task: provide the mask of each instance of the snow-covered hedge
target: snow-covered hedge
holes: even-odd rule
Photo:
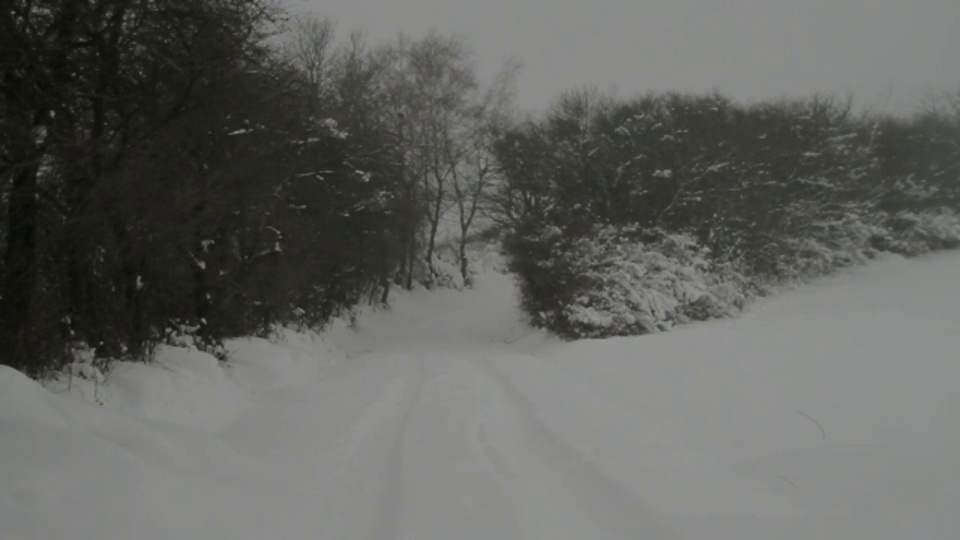
[[[717,95],[652,95],[624,101],[580,93],[562,97],[543,120],[529,122],[509,131],[497,147],[501,175],[494,207],[507,229],[507,245],[515,271],[520,275],[525,307],[533,322],[567,337],[599,336],[651,332],[686,320],[727,315],[757,292],[778,284],[798,282],[865,262],[884,252],[911,255],[960,246],[960,125],[954,117],[927,115],[908,120],[854,115],[848,104],[821,97],[740,106]]]
[[[915,256],[933,251],[960,247],[960,216],[950,209],[940,208],[921,213],[909,211],[902,211],[892,215],[883,212],[867,215],[849,214],[838,220],[821,222],[786,241],[787,249],[777,273],[773,277],[777,280],[802,280],[829,273],[837,269],[863,263],[874,258],[881,253],[893,253],[908,256]]]
[[[727,316],[737,313],[759,288],[730,262],[719,262],[689,234],[641,233],[635,228],[607,227],[598,227],[594,234],[568,241],[555,229],[543,229],[511,247],[518,249],[530,248],[537,244],[545,257],[537,259],[514,258],[514,267],[521,279],[524,301],[533,323],[568,338],[642,334],[668,329],[679,323]]]
[[[885,250],[906,255],[916,255],[939,249],[954,249],[960,247],[960,215],[949,209],[944,208],[934,211],[921,213],[904,211],[888,217],[885,224],[888,234],[883,240],[882,246]]]
[[[587,288],[579,293],[561,314],[578,336],[587,337],[640,334],[668,329],[677,323],[727,316],[738,312],[746,301],[745,278],[727,267],[721,267],[712,263],[707,249],[699,245],[690,235],[659,233],[656,238],[646,242],[633,238],[635,231],[607,227],[599,230],[594,238],[584,238],[575,242],[574,251],[584,269],[583,275]]]
[[[691,234],[643,231],[635,227],[597,226],[588,234],[574,238],[566,237],[557,227],[537,227],[513,239],[507,246],[512,256],[512,269],[520,278],[524,306],[533,324],[569,339],[645,334],[665,330],[689,321],[727,317],[738,313],[751,299],[780,283],[801,281],[865,262],[885,252],[914,255],[960,245],[960,216],[946,209],[921,214],[904,212],[891,216],[880,214],[865,216],[849,214],[837,220],[821,222],[776,241],[776,264],[760,270],[735,251],[714,254]]]

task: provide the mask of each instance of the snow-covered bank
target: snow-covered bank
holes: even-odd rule
[[[952,508],[960,508],[960,398],[956,388],[960,342],[960,258],[954,253],[907,261],[896,257],[762,300],[740,320],[705,323],[646,337],[569,343],[538,352],[539,361],[502,362],[503,368],[528,397],[550,428],[589,449],[599,465],[647,494],[683,538],[834,538],[841,539],[955,538],[960,519]],[[563,392],[544,373],[551,370],[571,382]],[[617,419],[604,425],[586,419]]]
[[[193,349],[163,345],[157,348],[154,362],[147,364],[136,362],[115,362],[107,377],[84,365],[74,365],[73,376],[63,375],[44,384],[55,393],[69,395],[125,415],[162,421],[193,428],[216,431],[233,421],[242,411],[255,404],[258,395],[280,387],[305,383],[318,376],[323,366],[340,361],[344,356],[334,348],[325,344],[318,336],[290,331],[282,331],[271,341],[259,338],[229,340],[225,344],[229,362],[222,363],[210,355]]]
[[[322,366],[335,364],[339,357],[328,347],[313,337],[290,332],[280,337],[279,344],[257,339],[230,341],[230,364],[222,364],[210,355],[181,348],[161,347],[153,364],[119,362],[105,379],[90,369],[83,374],[48,382],[46,388],[5,366],[0,366],[0,539],[122,539],[247,537],[266,537],[283,523],[258,518],[264,483],[271,480],[258,465],[214,435],[246,411],[259,406],[265,395],[276,389],[301,386],[317,378]]]
[[[769,539],[951,539],[960,523],[960,393],[955,392],[960,344],[960,254],[946,254],[910,261],[890,259],[763,300],[739,320],[707,322],[644,337],[561,343],[522,326],[509,276],[484,274],[473,291],[435,291],[401,296],[391,310],[364,314],[354,329],[336,326],[318,339],[288,333],[279,345],[256,339],[232,342],[229,363],[179,349],[163,349],[156,365],[122,364],[101,384],[75,378],[71,387],[45,388],[9,369],[0,368],[0,539],[368,539],[530,538]]]

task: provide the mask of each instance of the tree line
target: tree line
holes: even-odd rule
[[[458,280],[470,285],[468,242],[484,231],[504,242],[532,322],[566,336],[638,333],[690,318],[722,315],[774,280],[818,273],[885,251],[908,253],[955,246],[960,116],[953,106],[905,119],[855,114],[848,105],[823,98],[740,105],[718,95],[651,95],[623,101],[586,91],[564,93],[547,113],[524,119],[510,109],[516,62],[484,80],[465,41],[436,33],[370,44],[360,31],[341,36],[330,21],[317,17],[291,17],[267,0],[12,0],[0,13],[0,362],[37,376],[61,368],[83,349],[100,359],[148,358],[157,343],[186,340],[218,355],[227,337],[266,334],[278,325],[317,327],[361,303],[386,304],[392,288],[440,285],[449,279],[440,245],[451,239]]]
[[[465,42],[434,33],[370,46],[360,32],[341,38],[328,20],[315,17],[291,18],[267,0],[15,0],[0,12],[0,285],[0,362],[37,375],[69,363],[78,349],[87,349],[100,358],[147,358],[156,343],[183,338],[215,353],[225,337],[264,334],[277,324],[317,326],[362,301],[386,302],[391,287],[435,282],[440,217],[457,210],[464,242],[470,232],[491,168],[487,147],[507,109],[514,69],[509,67],[488,83],[480,80]],[[470,275],[465,256],[460,269]]]
[[[503,179],[490,203],[503,228],[514,270],[519,276],[524,305],[534,324],[567,337],[598,337],[653,332],[682,322],[735,314],[752,297],[766,292],[771,285],[816,276],[890,252],[909,256],[960,245],[960,95],[935,101],[939,105],[907,119],[854,111],[850,102],[822,96],[739,105],[716,93],[704,95],[662,94],[619,100],[586,90],[564,94],[544,117],[519,123],[500,137],[495,148]]]

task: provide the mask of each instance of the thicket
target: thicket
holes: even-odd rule
[[[490,167],[486,145],[508,104],[513,68],[486,84],[479,80],[464,42],[435,34],[370,46],[358,32],[338,40],[331,22],[313,17],[290,19],[268,0],[13,0],[0,13],[0,363],[37,375],[70,362],[79,349],[105,363],[114,358],[148,358],[155,343],[186,340],[215,353],[225,337],[264,334],[277,325],[319,325],[360,302],[385,302],[393,285],[433,284],[440,214],[459,209],[461,238],[467,238]],[[459,266],[465,278],[470,274],[464,257]]]
[[[678,323],[733,314],[772,285],[813,277],[890,252],[909,256],[960,245],[960,111],[955,107],[904,119],[854,112],[849,104],[822,97],[741,106],[719,95],[651,95],[620,101],[584,91],[565,94],[545,117],[514,125],[497,143],[501,180],[492,201],[492,212],[503,228],[512,265],[520,280],[524,306],[533,323],[569,338],[638,334],[666,328]]]

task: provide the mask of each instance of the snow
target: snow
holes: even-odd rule
[[[480,269],[475,290],[420,291],[396,296],[391,309],[362,313],[354,324],[338,323],[320,336],[284,331],[274,338],[230,341],[227,362],[184,348],[162,347],[155,365],[121,363],[103,378],[88,363],[44,387],[0,365],[0,538],[7,539],[384,539],[636,538],[653,539],[950,539],[960,526],[960,400],[956,351],[960,349],[960,254],[948,254],[914,260],[890,258],[760,301],[739,319],[692,324],[650,336],[562,343],[523,326],[508,276]]]

